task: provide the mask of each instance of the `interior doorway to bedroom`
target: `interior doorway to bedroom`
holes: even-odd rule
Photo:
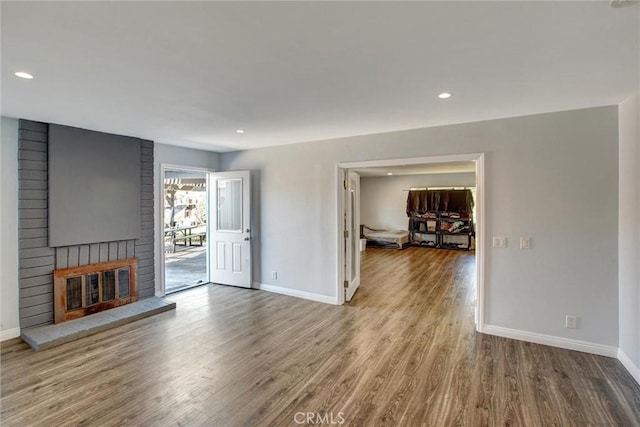
[[[342,247],[339,267],[342,271],[338,293],[341,304],[354,298],[352,304],[372,296],[369,287],[383,277],[393,278],[394,284],[413,276],[413,282],[400,285],[403,290],[416,285],[414,271],[418,268],[430,268],[434,271],[446,270],[449,274],[463,274],[465,278],[465,292],[470,291],[473,296],[470,309],[475,310],[475,325],[482,325],[483,303],[482,213],[483,209],[484,156],[480,154],[465,155],[429,157],[365,162],[340,163],[338,167],[341,179],[355,173],[359,177],[358,200],[352,203],[353,191],[339,191],[339,211],[342,215],[339,229]],[[353,262],[356,258],[362,270],[359,275],[359,295],[348,280],[355,275]],[[356,225],[349,227],[348,211],[357,212],[358,218],[350,222]],[[356,237],[358,241],[359,258],[352,254]]]

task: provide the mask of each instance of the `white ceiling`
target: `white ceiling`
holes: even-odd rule
[[[638,88],[640,6],[614,9],[606,2],[110,2],[2,2],[2,114],[146,138],[163,143],[225,151],[521,115],[619,103]],[[12,75],[20,69],[36,75],[34,80],[21,80]],[[444,89],[456,94],[445,102],[435,96]]]

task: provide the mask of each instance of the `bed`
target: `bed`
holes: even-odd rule
[[[381,247],[403,249],[409,245],[409,232],[405,230],[387,230],[375,229],[362,225],[361,235],[365,237],[368,245]]]

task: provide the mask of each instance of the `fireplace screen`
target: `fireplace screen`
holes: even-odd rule
[[[67,300],[67,308],[70,310],[76,309],[82,307],[82,277],[69,277],[66,282]]]
[[[100,301],[99,294],[99,274],[89,274],[85,276],[85,289],[86,301],[85,305],[90,306],[96,304]],[[67,308],[69,308],[69,295],[67,295]],[[70,278],[66,280],[69,282]]]
[[[129,296],[130,292],[129,293],[130,288],[129,283],[129,274],[128,269],[118,269],[118,284],[119,282],[118,291],[118,298],[124,298]]]
[[[116,282],[115,278],[116,276],[114,270],[109,270],[102,273],[103,295],[107,294],[104,300],[110,300],[114,299],[115,294]]]
[[[136,281],[136,271],[137,261],[134,257],[124,260],[114,261],[64,269],[54,270],[55,323],[70,320],[132,302],[137,300]]]

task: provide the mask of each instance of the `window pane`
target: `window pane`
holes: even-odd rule
[[[242,179],[222,179],[217,181],[217,199],[218,201],[217,230],[222,231],[227,231],[242,232]]]

